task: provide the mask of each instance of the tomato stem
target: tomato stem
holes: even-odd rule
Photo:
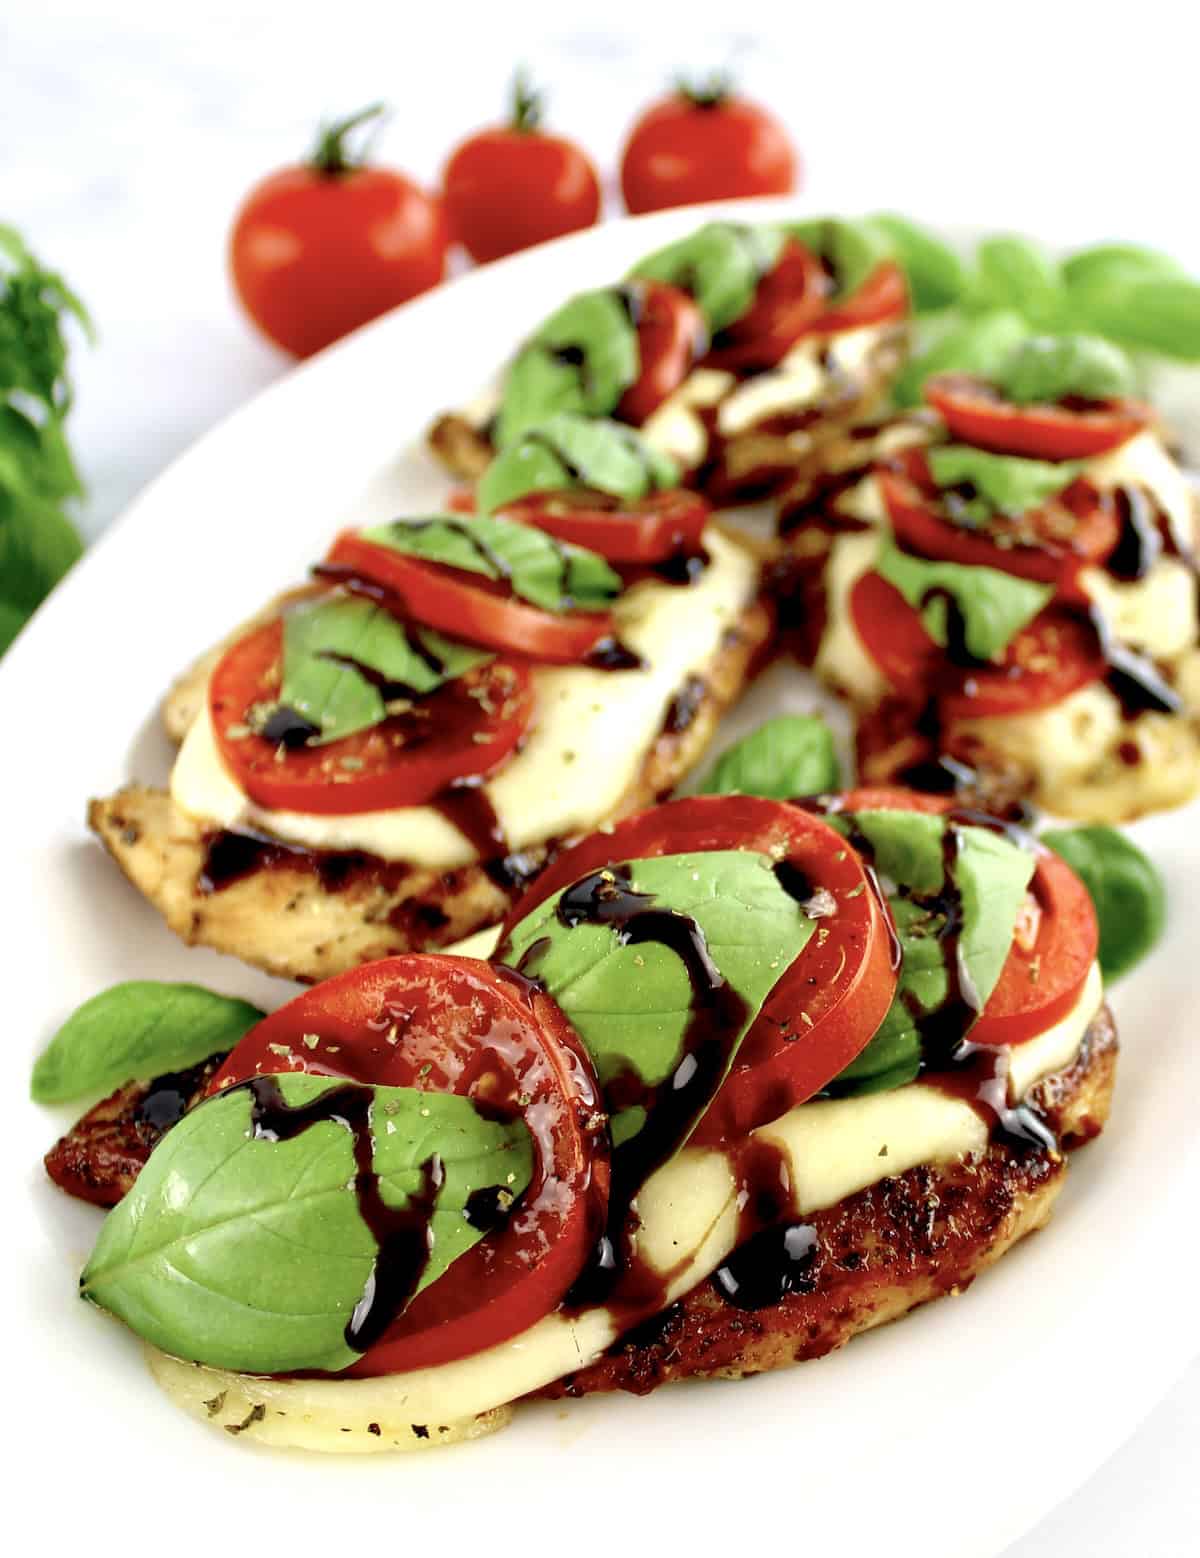
[[[386,105],[380,101],[348,117],[320,126],[316,147],[310,159],[310,165],[321,174],[335,178],[364,165],[373,136],[369,136],[356,155],[352,155],[346,144],[346,137],[353,131],[372,120],[376,121],[372,129],[378,132],[380,116],[386,113]]]
[[[515,72],[512,90],[512,108],[510,126],[517,133],[534,133],[541,128],[544,108],[544,94],[534,86],[527,66],[520,65]]]
[[[705,78],[692,79],[683,75],[676,76],[674,85],[677,93],[695,107],[703,109],[713,109],[721,106],[733,92],[733,82],[730,73],[723,69],[715,69]]]

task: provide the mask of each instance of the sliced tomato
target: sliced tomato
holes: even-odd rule
[[[782,247],[775,265],[760,281],[751,307],[722,333],[705,359],[705,366],[741,373],[775,366],[822,315],[833,285],[819,257],[797,239],[788,239]]]
[[[1057,461],[1086,458],[1119,447],[1154,422],[1154,413],[1148,405],[1128,398],[1095,402],[1019,405],[1007,401],[984,381],[968,375],[940,375],[929,379],[924,388],[925,399],[942,417],[953,436],[966,443],[998,453]]]
[[[503,517],[535,526],[559,539],[595,551],[614,564],[651,564],[682,554],[696,554],[701,548],[701,537],[712,511],[704,497],[682,489],[652,494],[638,500],[626,502],[592,490],[570,490],[534,493],[504,507]]]
[[[658,856],[733,849],[758,851],[790,864],[815,891],[826,889],[837,907],[821,920],[802,953],[782,975],[743,1042],[733,1066],[692,1138],[707,1143],[738,1137],[806,1100],[839,1073],[869,1042],[890,1005],[896,984],[887,914],[862,863],[840,835],[819,818],[781,802],[746,796],[703,796],[672,801],[621,821],[610,832],[593,835],[553,861],[509,913],[502,937],[547,898],[587,874],[613,864]]]
[[[681,289],[657,282],[637,283],[641,290],[641,308],[637,323],[639,376],[625,391],[614,413],[617,419],[636,426],[642,425],[672,392],[683,383],[707,345],[707,333],[702,313],[693,298]]]
[[[469,1097],[490,1114],[526,1122],[533,1146],[533,1178],[511,1214],[409,1303],[347,1374],[372,1377],[442,1364],[507,1341],[553,1310],[579,1271],[603,1221],[607,1203],[608,1153],[596,1079],[590,1060],[559,1007],[535,988],[522,988],[478,960],[442,955],[408,955],[378,960],[326,981],[292,1000],[254,1027],[230,1054],[209,1085],[210,1094],[257,1076],[293,1071]]]
[[[1120,523],[1112,500],[1084,480],[1076,480],[1053,500],[1015,520],[994,514],[986,528],[970,529],[955,521],[945,508],[942,495],[931,480],[912,479],[921,468],[929,478],[924,455],[916,451],[904,462],[913,476],[885,470],[876,473],[895,538],[905,549],[930,559],[994,568],[1023,578],[1054,584],[1063,595],[1083,599],[1077,581],[1080,569],[1103,561],[1114,549],[1120,537]]]
[[[1084,686],[1101,679],[1108,670],[1096,632],[1089,622],[1062,607],[1050,606],[1014,637],[1000,664],[983,666],[964,675],[959,686],[942,694],[939,707],[944,720],[1021,714],[1056,704]]]
[[[924,688],[935,680],[944,657],[942,651],[925,629],[918,611],[911,607],[900,592],[873,569],[861,575],[850,591],[848,609],[853,626],[864,647],[894,688],[919,702]]]
[[[529,723],[534,705],[527,664],[517,660],[494,661],[450,682],[375,727],[322,746],[291,745],[252,732],[251,710],[279,698],[284,624],[279,618],[244,636],[226,650],[209,680],[209,707],[218,750],[227,769],[252,802],[267,809],[319,815],[345,815],[422,804],[460,780],[487,776],[512,754]]]
[[[1029,890],[1037,910],[1028,917],[1033,930],[1029,937],[1017,934],[988,1003],[966,1036],[972,1043],[991,1046],[1020,1044],[1042,1034],[1068,1014],[1078,1001],[1098,952],[1099,929],[1093,902],[1081,881],[1061,857],[1042,846],[1037,846],[1037,861]],[[908,810],[955,815],[968,824],[976,821],[976,813],[960,812],[954,797],[929,795],[893,787],[855,789],[840,798],[840,809],[849,812],[871,810]]]
[[[873,270],[860,287],[844,299],[825,311],[811,328],[811,333],[829,334],[905,318],[909,311],[909,293],[903,270],[892,261],[883,261]]]
[[[464,571],[425,562],[366,540],[353,531],[344,531],[335,541],[326,563],[377,583],[393,594],[402,610],[414,620],[459,639],[493,649],[516,652],[546,663],[577,663],[613,633],[612,615],[569,612],[557,615],[515,598],[506,586]]]

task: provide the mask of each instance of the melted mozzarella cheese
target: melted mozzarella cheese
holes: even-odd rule
[[[613,812],[633,782],[659,734],[670,700],[691,674],[703,673],[757,590],[757,565],[749,554],[714,529],[703,537],[712,562],[698,581],[687,588],[648,581],[633,586],[613,606],[618,638],[645,660],[643,670],[607,672],[580,667],[542,667],[534,672],[536,710],[524,746],[483,789],[513,850],[594,828]],[[437,870],[457,868],[478,858],[472,844],[432,806],[416,806],[353,815],[323,816],[265,810],[250,802],[221,761],[207,708],[186,736],[171,777],[174,804],[190,816],[224,828],[252,827],[314,849],[356,850]]]
[[[1186,552],[1195,545],[1195,496],[1190,482],[1154,431],[1146,430],[1109,453],[1084,462],[1083,474],[1098,487],[1110,488],[1126,484],[1141,485],[1151,492],[1165,515],[1178,545]]]
[[[878,534],[874,530],[836,537],[825,570],[826,624],[814,666],[815,673],[824,681],[838,689],[856,705],[869,707],[879,702],[888,691],[888,681],[865,647],[853,623],[849,608],[849,596],[858,579],[873,567],[880,545]]]
[[[653,412],[640,429],[643,439],[657,449],[675,458],[686,469],[693,469],[702,463],[707,453],[708,435],[702,419],[696,414],[697,410],[716,405],[735,386],[736,380],[732,374],[720,370],[697,369]]]
[[[385,1424],[395,1448],[414,1448],[410,1425],[440,1424],[460,1438],[487,1431],[479,1417],[590,1363],[615,1340],[621,1328],[610,1310],[599,1306],[570,1317],[555,1311],[512,1340],[450,1364],[376,1379],[287,1380],[239,1375],[180,1362],[151,1351],[152,1367],[161,1385],[186,1409],[217,1424],[244,1423],[249,1438],[278,1445],[344,1449],[346,1436],[359,1441],[370,1423]],[[988,1130],[972,1107],[919,1082],[887,1093],[806,1103],[755,1133],[785,1155],[791,1187],[789,1217],[809,1216],[878,1181],[924,1163],[946,1162],[985,1150]],[[648,1180],[637,1199],[639,1255],[667,1277],[664,1308],[711,1274],[736,1246],[739,1192],[733,1164],[720,1148],[686,1148]],[[1057,1025],[1009,1052],[1009,1097],[1014,1103],[1038,1081],[1071,1063],[1103,998],[1099,970],[1094,964],[1075,1007]],[[207,1404],[221,1398],[215,1413]]]
[[[1085,593],[1097,605],[1118,640],[1161,661],[1172,661],[1196,644],[1198,633],[1197,579],[1191,568],[1175,557],[1159,557],[1143,579],[1121,582],[1100,568],[1082,569],[1078,579]]]

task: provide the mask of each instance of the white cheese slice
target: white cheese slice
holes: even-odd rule
[[[849,608],[849,596],[858,579],[873,567],[879,552],[880,540],[875,530],[839,536],[834,540],[825,570],[826,624],[814,666],[815,674],[828,684],[838,689],[858,707],[872,707],[887,694],[889,684],[882,671],[867,651],[852,621]]]
[[[556,1311],[508,1342],[446,1365],[375,1379],[281,1380],[209,1370],[152,1353],[154,1375],[175,1400],[199,1417],[225,1391],[239,1422],[261,1405],[263,1413],[243,1430],[250,1439],[279,1445],[338,1446],[343,1434],[363,1431],[368,1423],[463,1425],[597,1359],[622,1328],[609,1309],[600,1306],[570,1317]],[[896,1090],[855,1099],[808,1102],[755,1134],[779,1147],[787,1157],[791,1182],[791,1217],[808,1216],[877,1181],[923,1163],[946,1162],[984,1150],[987,1128],[969,1105],[916,1082]],[[666,1306],[706,1278],[733,1250],[737,1236],[737,1187],[731,1160],[718,1148],[686,1148],[649,1179],[638,1198],[639,1252],[659,1271],[672,1274],[663,1299]],[[1010,1051],[1010,1101],[1073,1058],[1103,998],[1099,971],[1094,965],[1073,1011],[1045,1033]]]
[[[696,410],[716,405],[737,382],[732,374],[714,369],[696,369],[652,414],[640,428],[641,436],[655,448],[674,457],[687,470],[693,469],[701,464],[707,454],[708,433]]]
[[[1198,635],[1197,579],[1191,568],[1175,557],[1160,557],[1141,580],[1120,582],[1100,567],[1082,570],[1078,579],[1083,590],[1098,607],[1118,640],[1161,661],[1172,661],[1196,644]]]
[[[647,662],[640,671],[607,672],[580,667],[543,667],[534,672],[536,711],[524,747],[484,788],[512,850],[592,829],[614,812],[658,736],[671,699],[691,673],[702,673],[757,590],[757,564],[748,553],[713,528],[703,538],[712,562],[697,582],[684,588],[648,580],[633,587],[616,601],[614,617],[619,638]],[[421,806],[332,817],[266,810],[251,804],[221,761],[206,708],[186,736],[170,780],[174,803],[188,815],[223,828],[252,827],[314,849],[356,850],[441,871],[461,866],[478,858],[472,844],[433,807]]]
[[[1141,485],[1151,492],[1166,515],[1173,534],[1186,550],[1195,545],[1195,496],[1190,482],[1154,431],[1147,429],[1108,454],[1093,458],[1083,466],[1086,477],[1101,488],[1110,488],[1125,484]]]

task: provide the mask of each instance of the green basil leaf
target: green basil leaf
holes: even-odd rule
[[[316,746],[341,739],[381,722],[386,716],[385,695],[358,666],[394,685],[397,697],[418,697],[494,658],[488,652],[451,641],[427,628],[408,628],[383,608],[363,599],[334,599],[296,606],[285,615],[280,703],[295,711],[320,731],[309,743]]]
[[[0,597],[9,604],[31,613],[82,554],[82,543],[76,530],[54,502],[10,483],[23,478],[12,470],[7,459],[9,451],[0,449]]]
[[[897,214],[881,213],[871,219],[875,228],[885,233],[890,241],[893,255],[905,272],[914,311],[920,313],[938,310],[957,303],[966,292],[968,281],[966,267],[956,251],[926,230]]]
[[[1084,301],[1077,301],[1077,308],[1088,326],[1128,347],[1156,352],[1168,357],[1188,361],[1200,361],[1200,284],[1185,278],[1151,277],[1089,293]]]
[[[1100,337],[1078,334],[1030,337],[1018,346],[993,380],[1009,400],[1022,404],[1057,401],[1067,395],[1077,395],[1099,400],[1129,395],[1136,391],[1136,376],[1131,362],[1121,349]]]
[[[81,1280],[81,1295],[125,1321],[137,1334],[175,1356],[224,1368],[262,1373],[344,1369],[360,1355],[346,1343],[344,1330],[373,1273],[377,1242],[358,1210],[352,1135],[344,1121],[325,1119],[282,1141],[253,1136],[252,1101],[246,1089],[232,1088],[194,1108],[161,1140],[127,1196],[107,1218]],[[366,1087],[295,1073],[276,1078],[286,1103],[294,1107],[346,1086],[369,1094],[374,1171],[386,1206],[403,1209],[424,1185],[423,1166],[436,1155],[445,1173],[431,1215],[432,1246],[417,1292],[435,1280],[482,1235],[462,1215],[471,1191],[493,1185],[518,1195],[530,1181],[531,1149],[525,1126],[484,1120],[469,1099],[408,1088]]]
[[[914,1080],[922,1066],[921,1036],[909,1006],[914,1001],[923,1014],[940,1008],[951,993],[942,941],[946,916],[938,900],[945,886],[944,818],[924,814],[880,811],[856,813],[852,825],[869,840],[876,869],[899,888],[889,899],[903,953],[896,997],[872,1041],[828,1088],[839,1096],[884,1090]],[[958,843],[951,874],[961,896],[962,920],[956,956],[981,1009],[993,993],[1010,950],[1018,914],[1036,865],[1032,854],[1004,837],[979,827],[954,825]],[[846,830],[847,824],[834,817],[834,825]]]
[[[891,235],[883,225],[870,218],[854,220],[834,218],[812,218],[785,224],[783,229],[788,236],[794,237],[829,264],[833,270],[837,299],[851,295],[864,283],[881,262],[894,256],[895,246]]]
[[[1073,254],[1062,263],[1061,276],[1071,290],[1081,292],[1118,285],[1122,286],[1134,280],[1179,278],[1185,274],[1179,263],[1165,254],[1136,245],[1120,243],[1108,243],[1089,247]]]
[[[815,716],[783,715],[762,723],[757,729],[721,755],[701,789],[702,793],[730,794],[738,793],[784,800],[839,789],[840,774],[831,733],[825,721]]]
[[[563,413],[525,432],[495,455],[477,486],[478,511],[488,515],[530,493],[585,487],[633,502],[654,491],[678,486],[681,476],[676,462],[650,445],[632,428],[613,421]]]
[[[86,1001],[69,1017],[34,1064],[30,1096],[40,1104],[59,1104],[93,1092],[108,1092],[132,1080],[146,1080],[162,1074],[186,1069],[233,1047],[264,1014],[250,1003],[190,984],[132,980],[115,985]]]
[[[1035,325],[1052,328],[1065,322],[1066,314],[1065,292],[1056,265],[1050,261],[1039,245],[1017,235],[995,235],[981,241],[976,250],[976,274],[965,300],[967,306],[977,310],[1014,309]]]
[[[1017,633],[1045,607],[1053,595],[1053,587],[1020,578],[992,568],[928,561],[908,554],[889,544],[883,549],[875,569],[902,594],[910,606],[920,610],[925,628],[939,645],[947,645],[947,607],[943,592],[950,595],[964,618],[966,648],[978,661],[998,660]]]
[[[0,656],[4,653],[28,620],[31,614],[28,609],[0,600]]]
[[[572,363],[558,358],[539,346],[527,346],[516,355],[506,374],[501,402],[489,433],[495,450],[503,450],[528,429],[561,412],[586,413],[586,398],[578,367]]]
[[[1099,961],[1106,981],[1118,980],[1151,951],[1165,930],[1166,894],[1161,874],[1145,854],[1118,830],[1100,824],[1064,829],[1051,830],[1041,835],[1042,841],[1064,859],[1084,882],[1095,906],[1100,928]]]
[[[688,292],[698,305],[712,334],[729,326],[751,307],[761,277],[774,265],[785,236],[782,230],[765,226],[746,226],[725,222],[712,222],[644,258],[630,272],[631,277],[663,282]]]
[[[621,577],[596,553],[556,540],[537,528],[495,516],[479,515],[472,518],[445,515],[401,520],[362,531],[363,539],[427,561],[508,582],[514,594],[545,610],[560,613],[573,609],[592,611],[604,609],[622,590]]]
[[[1083,465],[1072,462],[1046,462],[1035,459],[998,455],[966,445],[946,445],[928,449],[927,459],[933,479],[941,489],[965,483],[972,485],[992,510],[1015,517],[1038,507],[1071,484],[1082,471]]]
[[[504,960],[515,965],[537,944],[531,969],[565,1012],[588,1049],[604,1085],[631,1068],[650,1085],[664,1081],[679,1063],[693,995],[684,962],[665,945],[654,942],[627,944],[614,926],[581,924],[569,929],[557,917],[560,892],[538,907],[514,928],[504,948]],[[748,851],[718,851],[634,861],[629,867],[631,891],[648,895],[656,905],[692,918],[700,928],[715,966],[746,1004],[746,1019],[737,1041],[744,1036],[771,990],[807,943],[815,925],[779,884],[768,856]]]
[[[925,380],[935,374],[962,373],[992,379],[1014,350],[1030,333],[1030,326],[1017,311],[1004,309],[985,313],[973,318],[955,319],[915,353],[892,388],[893,399],[899,407],[919,404]]]

